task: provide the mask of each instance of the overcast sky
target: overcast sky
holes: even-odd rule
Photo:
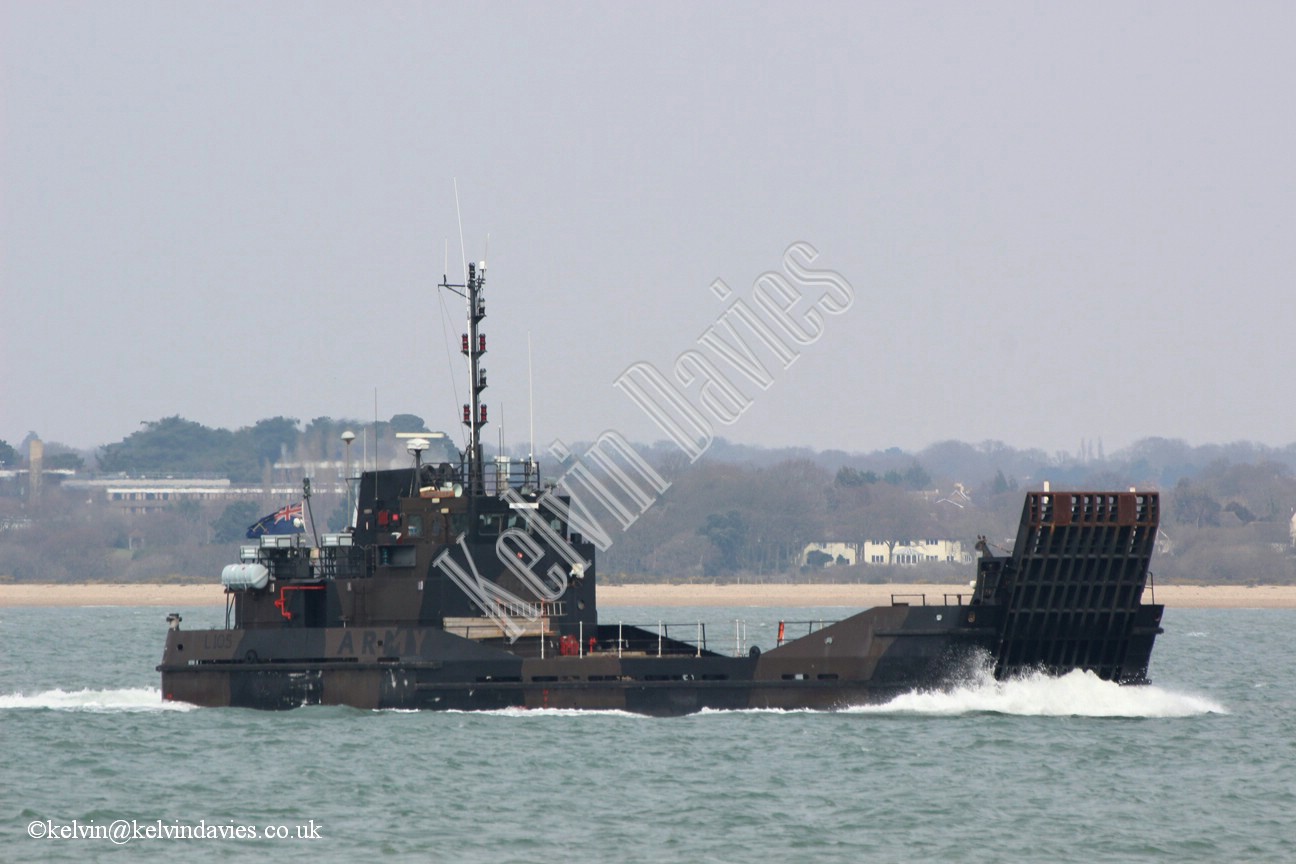
[[[527,439],[527,339],[532,338],[537,449],[615,429],[640,442],[665,436],[613,382],[632,363],[647,362],[669,375],[682,352],[700,349],[751,403],[741,418],[714,431],[736,442],[864,450],[956,439],[1075,451],[1083,437],[1114,450],[1148,435],[1283,445],[1294,441],[1296,133],[1296,3],[828,4],[55,3],[0,1],[0,437],[16,444],[29,432],[81,448],[111,442],[170,414],[231,429],[268,417],[373,417],[418,413],[434,428],[454,429],[466,391],[457,345],[462,304],[437,301],[448,241],[451,280],[462,279],[454,185],[457,180],[469,259],[489,258],[487,299],[490,441],[502,416],[510,443]],[[738,300],[756,308],[757,281],[799,240],[855,289],[852,307],[834,316],[762,390],[696,342]],[[807,288],[796,315],[824,291]],[[678,390],[699,405],[696,383]]]

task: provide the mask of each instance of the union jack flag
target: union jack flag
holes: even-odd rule
[[[300,502],[284,506],[275,512],[263,517],[247,529],[246,536],[250,539],[255,539],[265,534],[290,534],[302,532],[303,528],[299,523],[303,515],[303,506]]]

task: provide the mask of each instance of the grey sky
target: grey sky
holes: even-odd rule
[[[665,371],[727,307],[707,287],[720,277],[742,296],[794,241],[807,241],[855,287],[856,302],[764,392],[749,386],[752,409],[716,434],[747,443],[850,449],[917,448],[948,437],[1074,451],[1082,437],[1114,449],[1149,435],[1281,445],[1294,441],[1289,377],[1296,366],[1296,314],[1293,310],[1296,4],[816,4],[37,3],[0,0],[0,437],[16,443],[29,431],[78,447],[110,442],[169,414],[231,429],[271,415],[370,417],[415,412],[436,428],[455,428],[465,377],[456,352],[452,388],[436,291],[449,239],[452,279],[461,277],[452,180],[458,178],[469,258],[481,258],[489,233],[488,333],[492,442],[502,410],[509,441],[526,439],[526,341],[533,336],[537,441],[588,439],[611,427],[638,441],[664,437],[611,382],[629,364],[647,360]],[[446,332],[462,331],[457,303]]]

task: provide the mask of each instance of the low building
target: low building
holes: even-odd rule
[[[819,566],[828,567],[837,565],[848,566],[858,563],[859,548],[857,544],[838,542],[826,542],[824,543],[812,543],[806,546],[801,557],[803,566]]]
[[[965,551],[962,541],[942,539],[925,539],[908,541],[866,541],[861,551],[861,560],[864,564],[887,566],[912,566],[928,563],[970,564],[972,560],[971,552]]]
[[[212,502],[262,498],[268,494],[272,497],[301,497],[301,485],[277,484],[268,490],[261,486],[249,487],[233,486],[227,478],[136,478],[114,477],[70,480],[63,482],[64,489],[83,490],[93,496],[103,495],[102,500],[110,505],[132,513],[147,513],[165,509],[181,501]]]
[[[971,564],[972,553],[965,549],[962,541],[934,539],[897,541],[866,541],[862,543],[849,543],[833,541],[808,544],[803,550],[801,558],[803,566],[825,566],[859,564],[877,566],[913,566],[930,563]]]

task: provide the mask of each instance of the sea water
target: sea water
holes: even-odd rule
[[[1296,610],[1168,610],[1153,657],[1151,686],[1121,688],[1080,673],[999,683],[983,676],[944,692],[908,693],[885,705],[831,712],[738,711],[657,720],[616,712],[510,710],[488,713],[423,713],[315,707],[280,713],[163,704],[157,675],[168,611],[155,608],[0,609],[0,861],[174,860],[548,862],[891,862],[1296,861]],[[772,645],[777,612],[760,609],[644,609],[605,609],[604,621],[710,620],[709,641]],[[223,609],[182,609],[186,628],[219,625]],[[849,609],[797,610],[789,618],[842,618]]]

